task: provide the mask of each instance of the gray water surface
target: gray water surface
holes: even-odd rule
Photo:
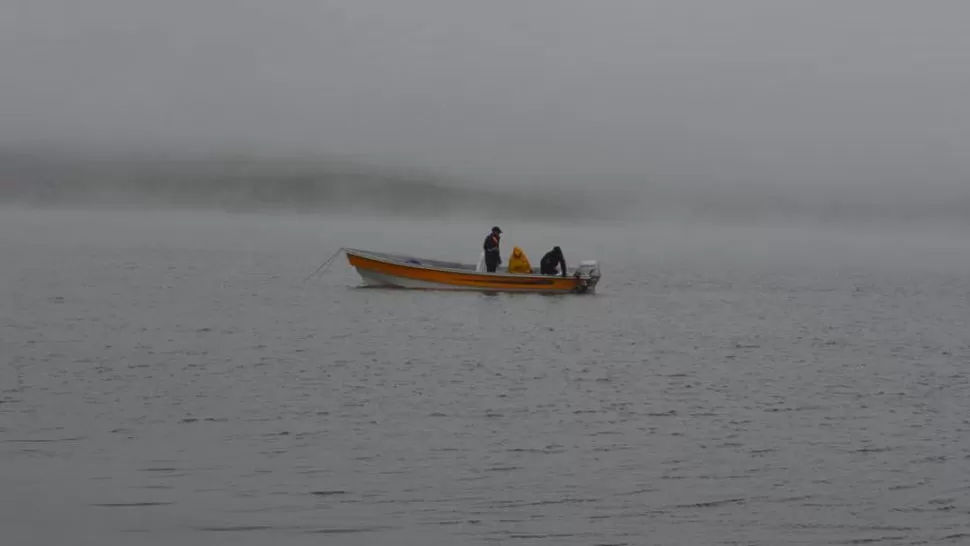
[[[970,304],[970,243],[966,233],[888,234],[800,229],[706,229],[677,226],[564,226],[504,223],[506,252],[518,243],[536,263],[548,246],[562,244],[568,259],[600,259],[605,275],[597,296],[486,295],[363,289],[343,258],[304,285],[303,278],[342,245],[475,262],[486,227],[449,222],[189,213],[0,210],[0,523],[5,545],[76,544],[553,544],[970,544]]]

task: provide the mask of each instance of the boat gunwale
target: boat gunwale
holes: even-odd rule
[[[567,279],[575,281],[594,279],[591,275],[574,274],[565,276],[559,275],[546,275],[534,273],[529,274],[521,273],[495,272],[488,272],[447,267],[437,267],[418,264],[403,263],[391,258],[392,254],[348,248],[344,248],[345,252],[361,257],[404,267],[468,275],[479,275],[516,278],[549,279],[549,277]],[[397,255],[397,256],[411,259],[439,261],[428,258],[422,258],[417,256]]]

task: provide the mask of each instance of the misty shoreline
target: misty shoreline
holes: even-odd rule
[[[359,214],[437,218],[464,218],[485,222],[514,219],[570,222],[662,221],[687,225],[695,223],[815,225],[853,227],[970,227],[970,187],[935,188],[918,191],[885,185],[863,188],[833,185],[798,189],[761,185],[671,184],[627,182],[622,188],[604,182],[581,189],[550,186],[502,187],[413,171],[339,161],[204,156],[190,157],[96,157],[74,154],[0,150],[0,205],[45,209],[133,210],[188,210],[244,213]]]
[[[439,216],[524,217],[542,219],[566,219],[596,216],[607,217],[606,208],[616,210],[618,203],[595,202],[589,194],[576,190],[536,190],[478,187],[465,181],[366,165],[320,161],[208,158],[177,159],[153,158],[96,158],[0,152],[0,203],[35,208],[158,209],[213,210],[228,212],[350,213],[354,212],[414,216]]]

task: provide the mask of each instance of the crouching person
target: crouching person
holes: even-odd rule
[[[540,263],[540,273],[544,275],[555,275],[560,272],[563,277],[567,277],[567,268],[563,253],[559,246],[555,246],[554,248],[543,256]]]
[[[530,262],[520,247],[515,246],[509,259],[508,266],[508,273],[532,274],[533,272]]]

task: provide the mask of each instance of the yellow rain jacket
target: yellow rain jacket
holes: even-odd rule
[[[508,272],[513,273],[530,274],[534,272],[527,257],[524,253],[521,248],[516,246],[513,250],[508,262]]]

